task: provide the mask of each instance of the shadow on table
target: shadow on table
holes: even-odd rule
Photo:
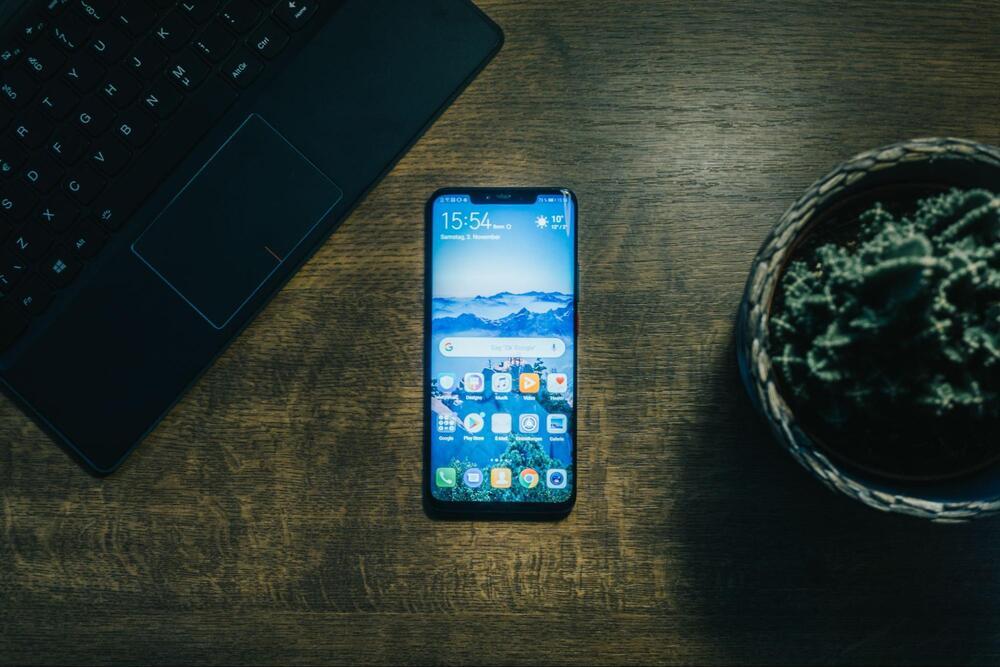
[[[753,410],[738,377],[732,341],[709,375],[716,382],[711,420],[697,425],[679,459],[683,489],[692,489],[682,519],[673,517],[664,528],[680,549],[675,561],[687,593],[681,609],[718,649],[734,661],[765,662],[997,662],[1000,657],[1000,551],[1000,522],[988,519],[969,525],[937,525],[908,517],[883,514],[826,490],[771,440],[767,426]]]

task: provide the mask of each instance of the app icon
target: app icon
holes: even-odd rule
[[[506,393],[512,391],[512,375],[509,373],[494,373],[492,377],[492,391],[495,393]]]
[[[546,386],[548,393],[565,393],[568,388],[568,376],[563,373],[549,373],[547,376]]]
[[[568,417],[564,414],[549,414],[547,417],[547,432],[551,434],[563,434],[567,433],[568,427]]]
[[[512,416],[508,413],[494,413],[491,418],[491,429],[493,433],[500,434],[506,434],[512,432]]]
[[[562,489],[567,487],[567,474],[565,469],[549,469],[546,474],[546,482],[548,488],[557,489]]]
[[[466,392],[475,393],[480,393],[484,391],[485,382],[483,373],[466,373],[464,377],[464,388]]]
[[[456,432],[457,428],[456,420],[449,416],[443,415],[437,415],[437,431],[441,433],[452,433]]]
[[[450,391],[455,388],[456,382],[456,375],[449,373],[441,373],[438,377],[438,386],[443,391]]]
[[[539,429],[539,416],[533,413],[521,414],[519,418],[519,431],[522,433],[537,433]]]
[[[535,487],[539,482],[540,477],[538,472],[531,468],[524,468],[519,475],[519,481],[524,488],[531,489]]]
[[[456,485],[456,478],[457,470],[454,468],[447,467],[449,468],[437,468],[435,478],[436,486],[440,488],[454,488]]]
[[[519,391],[522,393],[538,393],[540,386],[540,376],[536,373],[521,373],[519,376]]]
[[[511,476],[511,470],[508,468],[491,468],[491,486],[494,488],[499,488],[503,489],[510,488],[512,483]]]
[[[464,423],[465,430],[471,434],[479,433],[484,427],[484,418],[478,413],[470,413],[465,418],[463,423]]]
[[[470,488],[479,488],[483,482],[483,472],[478,468],[468,468],[463,475],[463,481],[465,485]]]

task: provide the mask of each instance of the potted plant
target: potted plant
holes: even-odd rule
[[[1000,511],[1000,150],[955,139],[928,139],[909,142],[861,154],[819,181],[784,215],[756,258],[740,312],[737,345],[741,371],[750,395],[781,441],[804,466],[832,487],[874,507],[941,520],[961,520]]]

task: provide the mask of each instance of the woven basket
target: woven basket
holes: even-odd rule
[[[787,210],[766,239],[752,265],[738,317],[737,330],[737,354],[741,376],[754,405],[770,425],[777,439],[803,467],[832,489],[882,511],[896,512],[941,522],[959,522],[1000,512],[1000,465],[993,465],[967,477],[945,482],[911,482],[888,479],[854,469],[828,457],[808,435],[781,394],[768,353],[769,313],[778,283],[796,247],[823,222],[821,214],[840,202],[863,195],[869,190],[898,186],[925,186],[943,190],[950,187],[1000,189],[1000,148],[954,138],[916,139],[866,152],[847,161],[811,186],[805,194]]]

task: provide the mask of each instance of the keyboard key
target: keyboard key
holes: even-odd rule
[[[75,120],[78,126],[91,136],[95,137],[104,133],[110,125],[114,117],[114,113],[108,105],[95,98],[90,98],[82,102],[76,115]]]
[[[112,64],[121,60],[133,45],[133,41],[113,25],[109,24],[99,27],[89,42],[89,50],[98,60],[106,64]]]
[[[9,294],[18,283],[27,275],[29,268],[29,264],[21,258],[18,258],[3,251],[0,255],[0,294],[5,295]]]
[[[14,118],[14,114],[9,110],[6,107],[0,106],[0,130],[6,129],[10,124]]]
[[[29,47],[25,57],[24,63],[30,75],[41,82],[53,76],[66,61],[66,57],[48,41],[43,41]]]
[[[89,141],[79,132],[71,128],[58,128],[50,140],[48,146],[49,154],[65,165],[72,165],[79,161],[87,149]]]
[[[37,191],[41,194],[45,194],[58,184],[63,174],[63,167],[43,153],[38,153],[31,156],[27,161],[24,174],[25,180]]]
[[[155,129],[155,125],[149,115],[138,110],[132,109],[122,113],[116,122],[116,134],[133,149],[138,149],[147,143],[152,136]]]
[[[149,90],[143,97],[142,106],[162,120],[168,118],[177,108],[181,104],[183,97],[176,87],[165,79],[161,78],[152,84]]]
[[[30,260],[36,260],[43,256],[52,243],[53,237],[43,226],[36,224],[29,224],[13,235],[7,246],[16,258]]]
[[[18,44],[11,44],[0,49],[0,67],[8,67],[19,61],[24,51],[23,47]]]
[[[236,38],[220,23],[216,21],[209,25],[198,37],[194,43],[195,48],[205,57],[213,63],[221,62],[232,49],[236,42]]]
[[[17,310],[13,302],[8,303],[8,299],[0,300],[0,350],[5,350],[15,343],[27,328],[28,324],[28,319]]]
[[[67,6],[79,0],[44,0],[43,8],[49,16],[55,16],[62,12]]]
[[[223,73],[226,79],[240,88],[246,88],[257,78],[264,68],[261,62],[244,49],[240,49],[228,60],[223,67]]]
[[[78,13],[88,19],[98,23],[107,20],[110,16],[118,3],[118,0],[75,0],[75,5]]]
[[[177,85],[185,92],[191,92],[205,79],[210,72],[209,68],[199,56],[194,52],[193,48],[189,48],[177,56],[171,64],[168,70],[167,77]]]
[[[88,259],[96,256],[106,241],[106,236],[94,222],[90,221],[86,221],[79,226],[67,237],[69,246],[79,259]]]
[[[141,87],[138,81],[123,67],[120,66],[111,71],[100,90],[101,96],[119,110],[127,107],[134,101],[141,91]]]
[[[0,214],[4,215],[9,221],[18,221],[29,215],[37,202],[37,195],[23,179],[14,179],[3,186],[0,192]]]
[[[43,145],[52,132],[52,126],[48,120],[40,116],[29,116],[14,124],[8,132],[28,148],[33,149]]]
[[[58,289],[67,287],[76,277],[82,269],[82,265],[75,254],[68,249],[58,245],[54,250],[50,251],[41,266],[40,272],[42,276],[49,284]]]
[[[250,30],[258,21],[261,13],[259,7],[250,0],[232,0],[225,5],[219,17],[224,24],[231,30],[238,34],[243,34]]]
[[[143,153],[143,159],[135,163],[119,177],[114,187],[95,203],[95,218],[101,227],[112,232],[120,228],[163,179],[191,150],[237,100],[237,93],[213,77],[193,94],[174,116],[169,126],[152,140]]]
[[[37,40],[45,30],[48,24],[46,20],[39,16],[32,16],[21,18],[16,24],[15,33],[20,40],[27,44],[30,44]]]
[[[64,190],[72,198],[83,204],[89,204],[97,197],[104,188],[105,182],[94,172],[87,170],[80,170],[67,176],[63,183]]]
[[[179,8],[189,20],[199,24],[207,22],[215,16],[219,4],[218,0],[185,0],[179,4]]]
[[[39,204],[33,213],[32,219],[43,227],[51,228],[55,234],[64,232],[72,226],[79,216],[80,211],[77,205],[61,194],[57,193]]]
[[[126,0],[115,13],[114,23],[123,28],[130,34],[137,37],[147,32],[155,22],[156,14],[155,10],[142,0]]]
[[[123,169],[130,159],[130,153],[118,143],[109,137],[100,139],[88,154],[88,160],[89,164],[107,176],[113,176]]]
[[[53,297],[53,292],[40,278],[33,276],[25,281],[20,288],[16,289],[13,295],[13,300],[25,311],[31,315],[39,315],[48,307]]]
[[[266,21],[262,26],[255,31],[251,37],[247,40],[247,44],[253,52],[266,59],[272,59],[281,53],[288,43],[290,38],[288,34],[271,21]]]
[[[4,178],[10,178],[24,163],[27,158],[27,152],[18,143],[8,139],[2,139],[0,142],[0,175]]]
[[[77,96],[68,86],[58,81],[49,84],[41,96],[39,102],[42,112],[52,119],[57,121],[66,118],[79,101]]]
[[[136,48],[126,62],[126,66],[141,79],[148,81],[164,68],[168,58],[165,52],[148,38]]]
[[[34,97],[38,91],[38,85],[27,73],[19,68],[15,68],[3,72],[0,76],[0,99],[15,109],[23,109]]]
[[[77,51],[86,42],[93,28],[81,18],[73,13],[63,13],[54,20],[51,34],[56,43],[63,48],[70,51]]]
[[[317,11],[318,5],[317,1],[301,0],[284,0],[279,3],[274,12],[275,17],[290,30],[295,31],[304,27]]]
[[[194,27],[181,15],[179,10],[167,15],[154,31],[154,39],[169,51],[175,52],[179,51],[187,44],[194,32]]]
[[[87,93],[97,86],[104,77],[105,72],[104,68],[89,56],[81,54],[73,59],[63,75],[64,79],[80,93]]]

